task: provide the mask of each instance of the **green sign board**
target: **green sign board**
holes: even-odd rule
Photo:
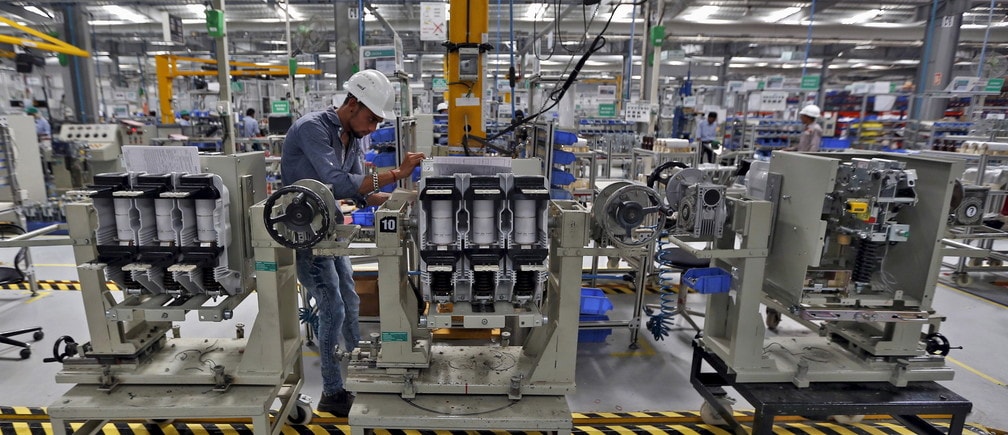
[[[395,52],[394,48],[384,48],[380,49],[365,49],[363,52],[363,58],[368,58],[395,57]]]
[[[1000,93],[1002,88],[1004,87],[1005,79],[1003,78],[992,78],[988,79],[987,83],[984,88],[984,92],[995,93]]]
[[[382,341],[391,342],[406,342],[408,337],[406,332],[382,332],[382,338],[381,336]]]
[[[653,26],[651,33],[652,40],[652,44],[659,47],[661,46],[665,36],[665,27],[661,25]]]
[[[277,272],[277,262],[257,261],[255,263],[255,271],[273,272]]]
[[[289,114],[290,112],[289,102],[282,100],[280,101],[271,101],[271,112],[275,114]]]
[[[616,103],[608,103],[606,104],[599,104],[598,109],[598,117],[616,117]]]
[[[820,86],[820,75],[806,75],[802,76],[800,84],[800,89],[805,90],[818,90]]]
[[[432,79],[432,90],[435,92],[446,92],[448,89],[447,80],[440,77],[436,77]]]

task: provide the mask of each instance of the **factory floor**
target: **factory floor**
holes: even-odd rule
[[[567,397],[571,410],[577,413],[675,412],[694,417],[703,400],[690,384],[689,373],[692,352],[690,342],[694,332],[680,319],[679,328],[659,342],[642,329],[638,349],[630,349],[630,331],[619,327],[602,342],[579,344],[576,374],[577,391]],[[945,285],[939,285],[935,295],[934,307],[949,318],[941,330],[955,346],[963,346],[962,350],[953,350],[947,362],[956,371],[955,380],[941,383],[974,403],[967,422],[990,428],[1008,429],[1008,375],[1004,361],[1008,360],[1008,308]],[[43,358],[51,356],[53,343],[62,335],[69,334],[80,340],[87,339],[80,292],[71,290],[43,290],[33,298],[27,290],[0,290],[0,331],[36,326],[44,327],[45,337],[33,345],[31,358],[19,360],[18,349],[0,344],[0,414],[5,407],[45,407],[57,400],[69,387],[53,380],[60,364],[42,362]],[[42,247],[31,250],[39,280],[77,280],[71,251],[64,247]],[[237,309],[233,320],[221,323],[204,323],[190,320],[182,324],[181,334],[188,337],[233,336],[235,322],[251,325],[256,311],[255,298],[250,298]],[[317,399],[320,395],[319,357],[316,350],[305,347],[306,382],[302,392]],[[608,294],[615,307],[608,315],[612,319],[629,319],[633,304],[633,294]],[[785,319],[776,334],[787,336],[811,334],[807,329]],[[699,311],[703,306],[703,295],[690,295],[690,305]],[[9,264],[14,253],[0,248],[0,261]],[[752,406],[740,400],[735,406],[736,410],[751,410]],[[657,303],[657,295],[648,294],[645,302]],[[13,433],[6,430],[0,415],[0,433]],[[903,428],[892,433],[912,433]],[[364,325],[364,336],[373,326]]]

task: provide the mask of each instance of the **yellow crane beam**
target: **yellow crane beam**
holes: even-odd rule
[[[22,25],[7,18],[0,16],[0,22],[34,36],[42,39],[43,41],[32,40],[8,35],[0,35],[0,43],[4,43],[26,47],[39,49],[81,57],[90,57],[89,53],[75,46],[54,37]]]
[[[173,98],[172,80],[178,77],[207,76],[217,76],[217,70],[180,70],[178,63],[183,62],[201,63],[213,65],[217,64],[216,60],[189,57],[167,54],[155,56],[159,102],[159,109],[162,123],[168,124],[174,123],[175,117],[171,102]],[[290,74],[289,65],[260,64],[248,62],[232,61],[228,64],[235,69],[230,71],[230,76],[253,77],[265,75],[274,76],[285,76]],[[313,75],[322,74],[321,70],[310,68],[297,67],[293,74],[309,74]]]

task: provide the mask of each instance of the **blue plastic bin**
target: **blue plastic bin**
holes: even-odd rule
[[[371,206],[352,212],[351,215],[352,221],[354,225],[358,225],[366,227],[372,227],[374,224],[374,213],[377,208],[376,206]]]
[[[551,169],[552,177],[551,181],[553,185],[563,186],[568,185],[576,181],[576,177],[574,175],[562,170],[553,168],[555,169]]]
[[[553,152],[553,164],[568,165],[574,162],[576,158],[575,154],[571,152],[560,150],[555,149]]]
[[[575,133],[566,131],[558,130],[554,130],[554,144],[559,145],[571,145],[577,142],[577,136]]]
[[[607,329],[586,329],[578,331],[578,343],[600,343],[605,341],[608,336],[612,333],[612,328]],[[579,316],[579,321],[594,321],[609,320],[608,315],[591,315],[583,314]]]
[[[850,148],[851,144],[851,138],[821,138],[820,149],[843,149]]]
[[[371,143],[378,143],[395,142],[395,127],[385,127],[375,130],[371,135]]]
[[[690,289],[702,294],[711,294],[729,292],[731,285],[731,275],[722,269],[717,267],[709,267],[707,268],[695,268],[687,270],[682,276],[681,283]]]
[[[604,314],[608,311],[613,309],[613,305],[601,289],[595,288],[581,288],[580,310],[580,314],[587,315],[599,315]]]

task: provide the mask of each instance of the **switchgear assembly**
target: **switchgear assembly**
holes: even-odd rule
[[[275,433],[288,420],[304,423],[313,415],[309,404],[297,399],[303,381],[294,272],[269,266],[253,267],[253,238],[270,238],[249,225],[247,210],[265,196],[265,160],[262,153],[246,153],[227,156],[202,156],[199,164],[207,173],[152,173],[120,172],[95,175],[95,182],[85,189],[86,200],[66,205],[68,225],[78,267],[89,340],[68,340],[81,345],[55,358],[64,365],[55,380],[75,385],[48,409],[55,433],[64,433],[66,421],[86,421],[84,428],[98,427],[106,421],[118,419],[168,419],[192,417],[251,417],[255,434]],[[258,313],[248,333],[242,324],[228,325],[221,334],[209,337],[183,337],[180,324],[193,311],[199,321],[230,324],[235,308],[254,293],[258,300]],[[270,422],[269,409],[279,398],[283,417]],[[121,296],[110,291],[107,282],[114,282],[122,291]]]
[[[937,331],[944,318],[933,311],[932,302],[941,259],[940,242],[950,215],[949,203],[956,177],[962,173],[962,162],[889,154],[819,154],[774,152],[768,167],[754,165],[747,175],[746,193],[720,188],[702,173],[690,175],[685,169],[670,178],[666,200],[679,213],[672,241],[686,251],[713,259],[710,264],[730,275],[730,286],[708,296],[702,336],[695,341],[694,376],[698,376],[700,358],[724,369],[717,376],[729,376],[736,387],[752,383],[788,383],[802,389],[829,383],[883,383],[900,388],[912,388],[915,382],[950,380],[955,372],[945,364],[950,342]],[[780,320],[777,313],[786,315],[818,334],[782,337],[765,334]],[[728,416],[713,384],[694,383],[707,400],[707,416],[712,412],[709,404]],[[765,327],[758,310],[761,302],[770,308]],[[689,242],[710,241],[710,249],[693,248]],[[708,223],[699,226],[697,218]]]
[[[594,226],[622,243],[647,245],[651,240],[658,197],[641,192],[645,187],[631,183],[617,187],[603,208],[590,211],[574,201],[549,201],[547,179],[538,172],[541,164],[523,165],[521,160],[494,159],[477,173],[461,172],[455,158],[426,159],[416,193],[397,191],[375,214],[374,248],[350,247],[362,234],[353,226],[337,225],[329,218],[338,212],[327,186],[306,179],[276,191],[264,204],[253,209],[279,246],[311,247],[316,254],[365,254],[377,257],[379,274],[380,330],[358,348],[341,354],[350,361],[345,387],[357,394],[348,419],[354,434],[369,428],[456,429],[488,428],[518,430],[545,430],[570,434],[571,419],[565,396],[573,390],[583,256],[598,253],[587,246],[589,229]],[[462,345],[437,339],[432,330],[489,330],[498,332]],[[606,223],[590,223],[590,218],[601,219],[605,213]]]

